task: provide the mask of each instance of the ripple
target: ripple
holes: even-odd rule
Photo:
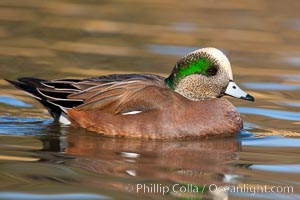
[[[259,128],[259,126],[257,124],[248,122],[244,122],[243,124],[244,126],[244,130],[250,130],[254,128]]]
[[[252,138],[242,139],[242,145],[245,146],[262,146],[267,147],[265,146],[280,147],[300,147],[300,139],[296,138],[290,138],[279,136],[268,136],[270,137]]]
[[[184,55],[203,47],[184,46],[168,45],[150,44],[148,45],[146,45],[146,49],[147,49],[155,53],[163,54],[165,55],[169,55],[180,56]],[[228,53],[226,50],[222,49],[220,49],[224,54]]]
[[[45,127],[51,123],[53,121],[51,119],[39,118],[28,118],[14,117],[0,116],[0,134],[11,135],[25,135],[30,134],[28,135],[33,135],[37,134],[38,135],[42,134],[46,134],[45,131],[46,131]]]
[[[279,75],[279,77],[284,79],[287,80],[296,81],[300,81],[300,75],[294,75],[288,74],[290,75]]]
[[[295,173],[300,173],[300,165],[261,165],[255,164],[249,167],[251,169],[258,170],[269,171],[278,172]]]
[[[32,105],[25,103],[25,102],[12,97],[4,96],[0,96],[0,103],[5,104],[10,106],[21,107],[32,107]]]
[[[169,45],[163,45],[149,44],[151,45],[147,45],[146,48],[155,53],[157,53],[167,55],[176,55],[181,56],[196,50],[200,47],[181,46]]]
[[[197,29],[197,25],[195,23],[179,22],[175,22],[177,23],[172,23],[170,24],[172,29],[178,32],[182,32],[187,33],[195,31]]]
[[[75,193],[69,194],[38,194],[20,193],[6,192],[2,192],[0,195],[2,199],[13,200],[57,200],[63,199],[74,200],[85,200],[85,199],[90,200],[97,199],[97,200],[112,199],[107,197],[106,196],[94,194]]]
[[[50,120],[42,118],[30,118],[14,117],[0,116],[0,122],[1,120],[0,124],[11,124],[9,123],[14,124],[24,123],[29,124],[38,124],[50,121]]]
[[[287,106],[296,107],[300,107],[300,102],[273,102],[279,105]]]
[[[240,113],[249,114],[259,115],[273,118],[278,119],[288,120],[295,121],[299,121],[300,119],[300,113],[292,112],[287,111],[275,110],[260,108],[243,107],[239,107],[237,108]]]
[[[237,193],[229,193],[233,196],[240,197],[246,197],[248,200],[248,198],[259,199],[272,200],[277,199],[292,200],[299,199],[300,195],[296,194],[292,194],[288,193],[287,194],[283,193],[261,193],[257,192],[257,193],[252,192],[248,193],[241,193],[235,192]],[[255,193],[255,198],[254,196]]]
[[[298,56],[292,56],[284,58],[285,63],[295,66],[300,66],[300,57]]]
[[[261,90],[298,90],[300,89],[300,85],[283,84],[275,83],[243,83],[244,86],[250,89]]]
[[[300,30],[300,20],[299,19],[291,18],[292,19],[287,19],[286,22],[287,25],[292,28],[298,30]]]

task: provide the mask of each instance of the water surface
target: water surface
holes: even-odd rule
[[[300,21],[299,4],[297,0],[281,1],[240,1],[232,0],[224,2],[191,0],[185,1],[131,1],[59,0],[46,1],[34,0],[0,0],[0,181],[0,199],[182,199],[300,199],[300,89]],[[244,89],[257,98],[255,103],[228,98],[238,109],[244,120],[244,130],[236,137],[232,138],[186,141],[153,141],[104,137],[82,129],[53,123],[46,110],[31,98],[7,84],[2,78],[16,79],[21,76],[32,76],[47,79],[55,79],[67,77],[80,78],[111,73],[135,72],[142,73],[148,72],[167,75],[178,58],[185,54],[198,48],[209,46],[220,48],[227,54],[232,64],[235,81]],[[224,188],[217,191],[215,187]]]

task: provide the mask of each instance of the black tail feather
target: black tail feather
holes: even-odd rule
[[[35,78],[29,77],[21,77],[23,78],[18,78],[18,82],[19,81],[26,84],[31,86],[38,87],[42,86],[41,82],[42,83],[43,82],[47,82],[47,80]]]
[[[39,93],[36,88],[37,87],[35,87],[30,84],[28,84],[24,83],[11,80],[6,79],[4,79],[8,82],[13,85],[18,89],[22,90],[28,93],[32,96],[40,100],[41,99],[42,99],[41,95]]]
[[[65,91],[60,87],[58,92],[55,87],[51,86],[48,87],[47,85],[43,84],[49,82],[46,80],[41,79],[26,77],[22,77],[24,78],[20,78],[16,81],[5,79],[8,82],[16,87],[16,88],[24,91],[36,99],[45,107],[55,120],[58,120],[63,111],[64,113],[66,109],[74,107],[81,104],[83,102],[81,101],[71,101],[71,103],[68,103],[68,99],[67,96],[75,92],[76,91],[72,91],[68,90],[73,86],[70,86],[66,87],[66,91]],[[59,96],[61,99],[57,99]],[[45,94],[43,93],[47,93],[47,95]]]

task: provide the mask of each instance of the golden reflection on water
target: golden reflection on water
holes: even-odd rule
[[[0,142],[1,146],[0,161],[23,161],[28,162],[39,161],[40,159],[37,154],[31,152],[29,151],[36,150],[40,150],[44,147],[43,146],[40,141],[31,137],[26,138],[22,137],[10,136],[0,135]],[[14,141],[17,140],[19,139],[22,140],[17,143]]]

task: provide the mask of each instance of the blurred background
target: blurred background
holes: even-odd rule
[[[0,0],[0,176],[0,199],[51,199],[53,194],[65,199],[185,199],[189,198],[202,199],[295,199],[299,199],[300,161],[300,129],[300,5],[298,0],[229,0],[225,1],[209,0],[164,1],[116,0]],[[10,86],[2,78],[13,79],[24,76],[38,77],[43,79],[74,78],[81,78],[112,73],[154,73],[167,76],[176,61],[185,54],[202,47],[215,47],[220,49],[228,56],[233,68],[234,79],[241,87],[256,98],[255,104],[227,97],[241,112],[245,123],[245,130],[236,138],[217,140],[181,142],[141,141],[106,138],[77,128],[61,126],[52,123],[50,116],[36,101]],[[262,185],[293,185],[294,193],[264,193],[253,195],[246,193],[232,193],[220,194],[206,193],[179,196],[171,193],[167,195],[129,193],[123,190],[125,186],[142,182],[168,184],[178,183],[183,184],[191,183],[201,186],[212,183],[223,185],[257,184]],[[133,159],[126,152],[136,153]]]

